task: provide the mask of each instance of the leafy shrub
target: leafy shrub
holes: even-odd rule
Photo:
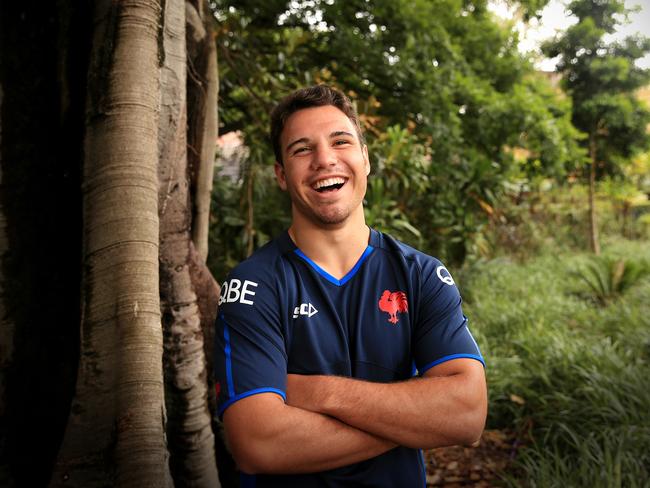
[[[647,262],[613,258],[603,256],[592,258],[587,264],[574,272],[588,288],[591,298],[602,306],[607,305],[641,280],[650,274],[650,267]]]

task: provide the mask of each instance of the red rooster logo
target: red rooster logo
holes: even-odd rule
[[[394,324],[398,323],[397,312],[404,313],[408,312],[408,304],[406,295],[403,291],[391,292],[385,289],[378,303],[379,308],[381,311],[389,313],[390,316],[388,320],[390,323]]]

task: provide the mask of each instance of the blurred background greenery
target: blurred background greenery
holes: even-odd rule
[[[289,202],[274,184],[273,153],[267,136],[269,113],[276,101],[295,88],[324,82],[344,90],[355,101],[367,136],[372,167],[365,203],[367,223],[444,260],[454,272],[465,300],[465,309],[487,361],[490,400],[489,427],[509,431],[514,439],[512,468],[502,474],[503,482],[514,486],[650,486],[650,247],[647,243],[650,232],[649,71],[638,62],[650,52],[650,41],[641,34],[613,41],[610,36],[625,22],[626,6],[619,0],[577,0],[566,5],[575,22],[541,47],[545,55],[556,60],[555,72],[538,71],[530,56],[520,51],[517,26],[539,18],[547,0],[509,1],[516,19],[507,21],[495,15],[485,0],[238,0],[217,0],[211,4],[218,22],[220,134],[234,134],[235,152],[224,149],[214,184],[209,266],[220,282],[232,267],[289,225]]]

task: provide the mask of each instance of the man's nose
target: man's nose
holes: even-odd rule
[[[336,164],[336,155],[334,149],[328,144],[319,144],[316,148],[314,153],[314,157],[312,160],[312,164],[315,170],[316,169],[329,166]]]

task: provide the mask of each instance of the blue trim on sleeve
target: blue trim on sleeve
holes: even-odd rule
[[[467,324],[468,319],[465,316],[465,328],[467,331],[471,339],[480,355],[481,353],[480,349],[476,341],[471,333],[471,332],[466,324]]]
[[[419,460],[422,471],[423,484],[423,488],[426,488],[427,484],[426,483],[426,465],[422,449],[419,449]]]
[[[362,264],[375,248],[369,244],[355,265],[341,280],[339,280],[327,272],[319,266],[299,249],[295,248],[294,253],[297,255],[313,268],[315,271],[332,284],[339,286],[343,285],[353,278]]]
[[[228,395],[230,397],[235,397],[234,388],[234,384],[232,374],[232,367],[231,346],[229,328],[227,323],[222,313],[221,318],[224,324],[225,355],[226,365],[226,372]]]
[[[226,409],[230,406],[237,401],[250,396],[262,393],[268,392],[277,394],[282,397],[286,403],[286,396],[285,392],[276,388],[268,387],[263,387],[244,392],[233,397],[229,399],[218,409],[218,414],[220,418]]]
[[[437,365],[450,360],[461,358],[467,358],[474,359],[482,363],[485,369],[485,362],[482,356],[471,354],[459,353],[461,354],[454,354],[443,357],[424,366],[420,371],[420,375],[422,375],[428,370]]]

